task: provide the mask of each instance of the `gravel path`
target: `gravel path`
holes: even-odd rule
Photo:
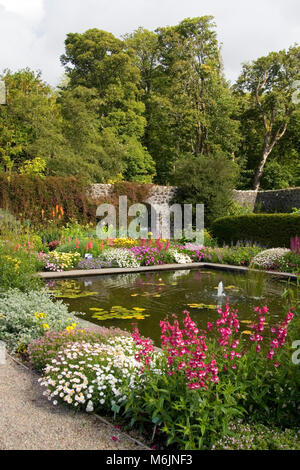
[[[113,427],[102,423],[94,416],[83,413],[75,413],[62,406],[54,407],[42,394],[42,389],[37,382],[38,376],[15,363],[12,359],[8,357],[6,363],[0,366],[0,450],[107,450],[139,450],[143,449]],[[115,442],[112,437],[118,438]]]

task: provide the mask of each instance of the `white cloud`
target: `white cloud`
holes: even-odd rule
[[[32,21],[38,21],[42,18],[43,14],[43,0],[0,0],[0,5],[4,7],[7,12],[14,13],[22,17],[27,20]]]
[[[271,51],[286,48],[295,43],[300,36],[300,2],[296,0],[253,0],[249,2],[238,0],[205,0],[51,0],[0,0],[0,39],[1,43],[0,68],[10,67],[14,70],[27,65],[35,69],[41,69],[46,80],[55,85],[63,72],[59,59],[64,50],[64,40],[68,32],[81,32],[94,27],[110,31],[118,36],[142,26],[153,30],[160,26],[176,24],[184,18],[211,14],[215,17],[219,39],[223,44],[222,49],[226,75],[233,80],[237,78],[241,68],[241,62],[252,60]]]

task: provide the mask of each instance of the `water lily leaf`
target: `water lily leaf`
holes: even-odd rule
[[[91,317],[101,321],[112,319],[136,319],[141,320],[150,315],[141,314],[142,311],[146,310],[142,308],[136,307],[130,310],[124,307],[120,306],[112,306],[109,312],[102,309],[96,310],[94,307],[93,310],[97,312]]]
[[[218,308],[218,306],[216,305],[205,304],[201,303],[202,304],[188,304],[188,307],[195,309],[207,309],[214,310]]]

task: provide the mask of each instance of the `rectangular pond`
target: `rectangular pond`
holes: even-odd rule
[[[56,296],[64,300],[69,306],[70,311],[84,312],[82,318],[95,324],[107,327],[117,327],[128,331],[132,331],[132,323],[136,324],[143,335],[151,338],[160,346],[160,321],[168,315],[176,314],[180,317],[183,310],[188,310],[200,329],[206,329],[208,321],[215,321],[218,317],[217,308],[229,301],[230,305],[239,310],[239,317],[245,336],[249,334],[250,325],[256,318],[256,313],[252,310],[256,306],[268,306],[271,311],[267,321],[271,324],[277,324],[284,316],[286,312],[286,305],[282,295],[287,286],[286,282],[278,281],[262,273],[250,273],[244,274],[204,269],[194,269],[162,272],[157,271],[100,276],[63,280],[51,280],[46,283],[50,289],[54,291]],[[222,297],[218,297],[218,286],[221,281],[225,292]]]

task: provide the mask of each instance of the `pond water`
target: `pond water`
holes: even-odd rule
[[[160,346],[160,321],[168,315],[177,314],[180,319],[183,310],[188,310],[192,318],[201,329],[205,329],[208,321],[215,321],[218,317],[217,308],[229,301],[232,306],[238,310],[242,328],[246,336],[251,329],[250,325],[257,317],[252,307],[268,305],[270,312],[268,323],[275,324],[282,319],[286,312],[286,307],[282,294],[288,283],[278,281],[262,273],[234,274],[222,271],[199,270],[195,269],[164,272],[149,272],[89,277],[70,280],[48,281],[48,286],[55,291],[57,297],[63,299],[69,306],[70,311],[82,312],[86,314],[82,318],[99,325],[109,327],[117,327],[128,331],[132,331],[132,323],[136,324],[143,335],[151,338]],[[222,281],[224,288],[224,297],[218,297],[218,285]]]

